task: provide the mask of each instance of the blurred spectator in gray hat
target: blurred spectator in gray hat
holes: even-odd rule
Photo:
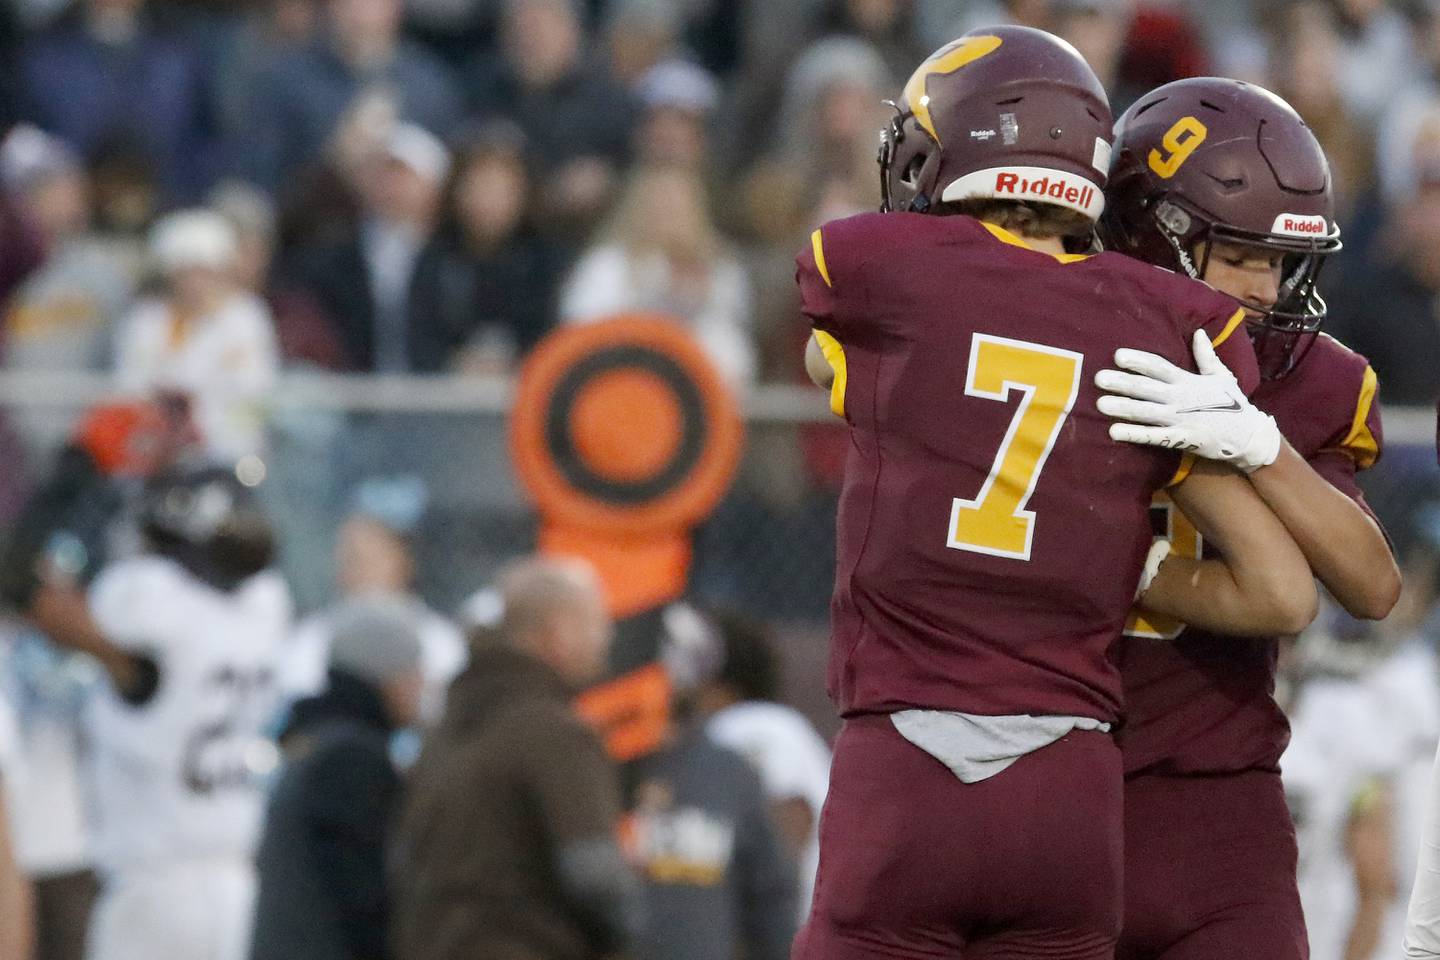
[[[704,173],[710,160],[710,122],[719,101],[719,88],[714,78],[703,68],[683,60],[667,60],[654,66],[645,73],[635,87],[642,111],[636,129],[636,158],[643,163],[673,165]]]
[[[789,242],[799,230],[809,231],[818,224],[807,222],[813,206],[811,196],[813,184],[842,179],[874,197],[870,208],[879,207],[878,184],[875,170],[876,134],[890,114],[883,101],[896,95],[900,86],[873,45],[853,37],[830,37],[812,44],[794,62],[786,81],[778,113],[769,123],[768,150],[746,175],[741,187],[747,231],[762,240]]]
[[[503,611],[498,630],[485,631],[490,642],[473,650],[471,666],[454,681],[442,722],[428,734],[412,776],[396,844],[396,956],[429,960],[469,960],[476,957],[582,960],[629,956],[639,927],[640,893],[616,838],[621,813],[619,779],[596,733],[573,714],[571,698],[604,674],[613,629],[595,572],[584,562],[533,557],[516,562],[500,577]]]
[[[106,366],[111,339],[135,292],[140,264],[138,245],[108,242],[91,231],[89,182],[77,152],[62,140],[27,124],[13,129],[0,144],[0,183],[24,210],[38,230],[46,250],[45,262],[12,294],[5,311],[3,365],[6,370],[29,372],[56,371],[98,371]],[[14,411],[11,416],[33,456],[43,456],[62,440],[69,426],[38,411]]]
[[[350,511],[339,527],[334,554],[337,604],[304,620],[297,629],[281,668],[280,685],[289,698],[315,695],[324,690],[329,653],[340,617],[351,602],[360,598],[383,598],[409,611],[416,625],[421,647],[422,718],[431,723],[439,717],[449,683],[463,666],[467,655],[463,638],[455,625],[428,606],[416,591],[415,533],[427,507],[428,495],[423,481],[412,476],[367,479],[354,491]]]
[[[288,761],[272,793],[258,855],[259,889],[250,960],[380,960],[391,955],[387,948],[391,894],[385,875],[386,846],[401,799],[401,779],[390,758],[391,733],[418,722],[422,684],[419,624],[414,609],[399,599],[366,596],[345,602],[334,612],[325,691],[296,704],[282,738]]]

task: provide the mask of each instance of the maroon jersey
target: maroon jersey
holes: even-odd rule
[[[1273,698],[1278,641],[1274,640],[1223,637],[1179,624],[1135,616],[1114,652],[1124,683],[1125,721],[1119,735],[1128,776],[1148,771],[1167,774],[1207,774],[1276,769],[1290,736],[1288,722]],[[1284,436],[1321,476],[1365,507],[1355,476],[1378,460],[1382,438],[1376,378],[1366,359],[1323,334],[1288,378],[1262,383],[1251,399],[1275,418]],[[1155,506],[1156,534],[1172,536],[1175,550],[1198,556],[1203,546],[1193,527],[1161,496]]]
[[[1193,370],[1191,334],[1203,326],[1247,389],[1258,381],[1253,348],[1235,329],[1244,321],[1234,302],[1201,284],[1117,254],[1051,256],[1034,250],[1007,232],[966,217],[895,213],[862,215],[826,224],[797,259],[803,307],[836,373],[831,406],[849,422],[851,440],[840,499],[829,691],[844,716],[919,708],[984,714],[1080,715],[1108,721],[1118,717],[1121,683],[1107,652],[1123,626],[1151,539],[1149,509],[1152,495],[1176,475],[1179,459],[1174,453],[1110,441],[1093,379],[1121,346],[1147,349]]]

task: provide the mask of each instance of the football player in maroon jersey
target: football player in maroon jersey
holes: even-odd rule
[[[907,83],[880,151],[885,210],[824,224],[797,258],[803,310],[816,332],[807,366],[831,391],[831,408],[849,423],[851,440],[841,497],[829,691],[844,718],[821,826],[821,859],[812,914],[795,947],[796,960],[928,957],[1097,960],[1113,957],[1121,910],[1121,758],[1109,732],[1120,716],[1119,676],[1107,655],[1140,584],[1146,602],[1240,633],[1296,630],[1314,615],[1314,586],[1297,547],[1245,479],[1222,465],[1187,466],[1174,453],[1110,440],[1093,378],[1121,346],[1138,346],[1188,367],[1196,335],[1229,363],[1234,411],[1259,376],[1237,303],[1206,286],[1117,254],[1089,252],[1109,166],[1111,118],[1102,87],[1074,48],[1047,33],[1014,26],[972,32],[927,58]],[[1151,496],[1166,485],[1209,537],[1219,538],[1226,562],[1173,559],[1147,584]],[[1256,463],[1277,455],[1279,437],[1244,446]],[[1269,424],[1250,418],[1259,440]]]
[[[1248,473],[1256,490],[1291,532],[1318,578],[1354,617],[1384,618],[1399,597],[1400,576],[1386,539],[1356,485],[1356,474],[1379,458],[1381,437],[1376,377],[1366,360],[1319,331],[1326,309],[1315,282],[1323,258],[1340,247],[1327,161],[1314,135],[1287,103],[1262,88],[1232,80],[1202,78],[1177,81],[1144,96],[1119,120],[1102,231],[1107,247],[1203,280],[1244,306],[1264,380],[1251,396],[1257,410],[1227,417],[1230,424],[1255,416],[1284,436],[1273,461]],[[1159,617],[1137,614],[1115,652],[1124,685],[1125,721],[1118,735],[1126,770],[1126,922],[1117,956],[1123,960],[1229,960],[1236,957],[1299,960],[1309,954],[1296,884],[1296,844],[1279,774],[1279,759],[1290,737],[1287,720],[1273,699],[1278,640],[1229,638]],[[1122,395],[1100,400],[1102,410],[1126,419],[1111,429],[1114,438],[1185,449],[1216,459],[1268,429],[1232,441],[1213,413],[1185,413],[1205,403],[1204,371],[1224,369],[1205,356],[1198,376],[1157,357],[1129,354],[1117,358],[1128,372],[1104,371],[1098,383]],[[1176,554],[1200,556],[1203,542],[1183,513],[1162,498],[1155,508]]]

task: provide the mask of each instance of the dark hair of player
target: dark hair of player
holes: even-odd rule
[[[1084,240],[1089,238],[1094,228],[1092,221],[1079,212],[1058,206],[1033,202],[989,199],[973,199],[939,204],[934,212],[939,215],[964,215],[991,223],[1019,236],[1034,239],[1065,239]]]

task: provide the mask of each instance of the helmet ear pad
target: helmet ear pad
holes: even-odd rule
[[[1182,274],[1199,278],[1193,257],[1194,246],[1203,236],[1204,220],[1190,216],[1170,202],[1165,193],[1154,193],[1144,177],[1120,172],[1110,183],[1106,191],[1106,206],[1100,225],[1102,240],[1107,249],[1124,253]]]

